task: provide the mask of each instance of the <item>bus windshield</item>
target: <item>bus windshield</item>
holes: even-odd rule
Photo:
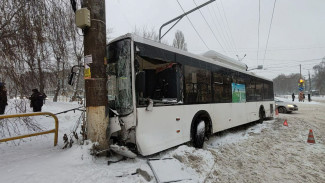
[[[133,112],[132,98],[131,75],[131,43],[130,39],[126,39],[115,42],[108,45],[107,49],[108,67],[107,65],[108,81],[108,98],[110,101],[110,104],[113,100],[117,111],[120,115],[127,115]]]

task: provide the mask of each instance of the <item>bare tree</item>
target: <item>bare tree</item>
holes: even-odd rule
[[[185,38],[183,33],[182,32],[182,31],[177,30],[175,34],[175,37],[173,41],[173,47],[183,50],[187,51],[187,43],[185,42]]]
[[[151,30],[147,30],[149,29],[147,27],[143,27],[142,30],[141,30],[136,27],[134,29],[134,33],[133,31],[134,34],[144,38],[156,41],[159,41],[159,37],[158,35],[154,29],[155,28],[151,28]]]
[[[71,29],[69,26],[70,14],[68,13],[70,9],[62,8],[69,5],[64,2],[54,2],[54,1],[50,4],[51,8],[50,14],[51,18],[49,21],[49,27],[48,25],[49,33],[48,38],[51,49],[55,58],[56,66],[56,87],[54,96],[53,101],[56,102],[58,96],[61,89],[64,89],[64,79],[65,63],[68,59],[68,41],[70,41],[71,35],[69,31]],[[62,70],[60,65],[62,64]],[[61,73],[61,78],[60,76]]]
[[[298,93],[298,82],[300,78],[300,74],[298,73],[294,74],[292,74],[287,76],[283,74],[280,75],[273,79],[274,87],[274,92],[277,94],[285,94]]]
[[[65,77],[66,68],[70,66],[69,60],[73,60],[80,64],[82,59],[83,52],[82,47],[82,36],[76,35],[76,28],[74,25],[74,15],[71,9],[69,0],[61,0],[63,1],[51,0],[40,1],[34,0],[2,0],[0,4],[0,72],[2,79],[6,79],[7,85],[10,84],[10,90],[14,90],[15,96],[20,95],[21,98],[29,96],[32,88],[38,88],[42,93],[46,87],[53,87],[58,86],[58,93],[61,88],[67,87],[63,85]],[[14,104],[13,112],[26,112],[26,108],[29,107],[28,100],[14,100],[20,104]],[[10,133],[11,129],[16,130],[3,121],[0,124],[0,133]],[[27,121],[18,122],[31,130],[39,130],[38,126],[34,126],[34,124]],[[9,131],[4,132],[5,128]]]
[[[15,95],[28,96],[32,88],[39,88],[42,93],[44,88],[51,91],[55,88],[56,99],[64,87],[71,90],[65,85],[68,68],[72,65],[82,65],[83,51],[83,36],[78,34],[75,24],[75,15],[71,8],[70,1],[66,0],[59,1],[55,0],[36,1],[34,0],[2,0],[0,4],[0,70],[1,78],[8,80]],[[78,68],[79,77],[76,78],[73,96],[76,96],[82,85],[80,78],[82,74],[82,68]],[[108,35],[113,29],[107,29]]]
[[[313,80],[314,80],[316,89],[319,89],[320,93],[324,94],[325,84],[325,56],[322,60],[322,62],[315,66],[313,68],[315,72],[315,74]]]
[[[158,42],[159,40],[159,36],[153,27],[152,29],[151,27],[151,31],[150,29],[149,31],[147,27],[143,27],[142,30],[141,30],[136,27],[135,26],[133,33],[134,34],[141,37],[152,40]],[[165,40],[161,40],[161,43],[168,45],[168,42]]]

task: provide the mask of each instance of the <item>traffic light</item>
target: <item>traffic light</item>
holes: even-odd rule
[[[299,79],[298,88],[299,86],[299,91],[303,91],[304,89],[304,79]]]

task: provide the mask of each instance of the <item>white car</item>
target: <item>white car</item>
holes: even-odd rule
[[[291,113],[293,111],[298,111],[298,106],[292,103],[282,101],[278,99],[275,99],[276,110],[277,108],[280,114],[281,113]]]

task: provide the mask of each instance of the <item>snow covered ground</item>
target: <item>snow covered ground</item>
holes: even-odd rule
[[[150,182],[157,182],[147,162],[148,158],[161,158],[172,157],[178,160],[185,171],[191,175],[191,179],[182,182],[325,182],[325,97],[314,98],[313,102],[296,103],[300,110],[289,114],[280,114],[277,119],[266,121],[262,124],[252,124],[218,133],[210,138],[205,144],[204,149],[196,149],[185,144],[149,157],[139,157],[107,165],[108,157],[92,157],[89,152],[91,144],[79,145],[76,141],[71,148],[63,149],[63,142],[62,138],[64,133],[69,134],[80,115],[80,111],[66,113],[58,115],[60,123],[58,146],[53,147],[53,134],[44,135],[0,144],[0,182],[124,182],[149,182],[139,174],[134,174],[138,168],[147,172],[151,177]],[[54,113],[78,107],[78,103],[47,102],[42,110]],[[36,117],[36,120],[46,128],[50,129],[54,127],[53,119],[46,117]],[[313,130],[316,143],[312,145],[307,143],[309,129]],[[287,118],[288,127],[282,125]],[[283,100],[291,101],[289,97]]]

